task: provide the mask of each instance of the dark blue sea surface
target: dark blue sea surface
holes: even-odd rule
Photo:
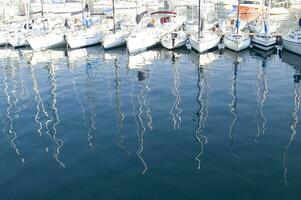
[[[278,55],[274,51],[266,53],[253,49],[237,53],[227,50],[222,53],[214,51],[202,55],[184,50],[169,51],[159,48],[129,57],[125,48],[104,52],[99,46],[69,51],[57,49],[34,53],[26,49],[1,49],[0,86],[0,200],[36,200],[95,199],[112,200],[116,199],[145,200],[205,199],[211,200],[266,199],[293,200],[300,199],[301,175],[301,141],[299,124],[301,95],[300,87],[301,57],[285,51]]]

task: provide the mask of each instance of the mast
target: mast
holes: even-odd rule
[[[268,27],[270,23],[270,14],[271,4],[271,0],[268,0],[268,6],[266,16],[266,20],[265,18],[264,25],[265,35],[267,35],[268,29]]]
[[[115,0],[112,0],[112,4],[113,14],[113,33],[116,33],[115,18]]]
[[[240,21],[239,23],[240,9],[240,0],[238,0],[237,11],[237,21],[236,22],[237,34],[239,34],[239,27]]]
[[[29,0],[28,0],[24,2],[24,8],[26,20],[26,29],[29,29],[29,11],[30,13],[29,4]]]
[[[136,18],[138,14],[138,0],[135,1],[136,5]]]
[[[199,11],[198,16],[199,14],[198,21],[198,38],[200,38],[201,26],[201,0],[199,0]]]
[[[43,0],[40,0],[41,4],[41,13],[43,19],[44,17],[44,11],[43,4]]]
[[[84,11],[85,13],[84,8],[84,0],[82,0],[82,22],[84,25]]]
[[[6,19],[6,0],[3,0],[3,17],[5,21]]]

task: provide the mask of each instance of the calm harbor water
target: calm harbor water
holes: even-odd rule
[[[301,141],[299,124],[301,91],[300,87],[301,57],[285,51],[280,56],[273,52],[264,53],[254,49],[236,53],[226,50],[221,54],[216,50],[203,55],[183,50],[171,52],[159,48],[133,56],[127,55],[125,48],[105,52],[99,47],[92,47],[68,52],[59,49],[36,53],[23,49],[17,50],[1,49],[0,86],[0,147],[0,187],[1,199],[193,199],[296,199],[300,196],[301,174]]]

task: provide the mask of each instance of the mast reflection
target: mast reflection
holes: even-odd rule
[[[51,117],[49,114],[49,118],[46,122],[47,135],[48,135],[53,142],[55,146],[52,155],[54,159],[61,167],[65,167],[65,164],[61,161],[59,157],[60,151],[63,146],[64,142],[59,138],[57,136],[57,128],[56,128],[60,123],[60,119],[58,114],[57,105],[57,96],[56,91],[57,87],[56,82],[56,73],[55,75],[56,68],[53,63],[49,63],[48,68],[47,66],[49,77],[48,75],[48,79],[50,86],[49,93],[50,97],[47,102],[49,113],[50,111]]]
[[[257,71],[257,75],[256,88],[257,88],[256,92],[257,96],[257,107],[256,111],[257,115],[256,114],[257,128],[257,133],[255,138],[254,141],[257,142],[260,135],[264,135],[265,133],[267,120],[264,114],[263,110],[264,104],[267,98],[269,91],[266,72],[267,57],[263,57],[262,59],[261,66],[260,65]]]
[[[206,80],[203,66],[201,66],[197,68],[197,76],[198,74],[197,83],[198,92],[197,94],[197,98],[196,98],[199,108],[196,113],[197,121],[197,127],[195,131],[195,137],[197,141],[200,145],[200,149],[195,159],[198,163],[198,170],[200,170],[201,164],[201,157],[203,156],[204,152],[204,146],[208,141],[207,137],[203,134],[205,128],[205,124],[207,116],[207,102],[206,98],[207,88],[205,87],[206,83]]]
[[[151,90],[150,87],[150,71],[147,67],[151,62],[154,59],[158,56],[157,52],[153,51],[148,51],[150,52],[146,52],[136,55],[129,55],[128,62],[128,70],[138,73],[136,75],[138,80],[137,91],[135,93],[135,84],[134,77],[130,75],[131,79],[131,91],[130,93],[133,109],[134,120],[136,124],[136,128],[138,143],[138,148],[136,154],[138,158],[143,166],[142,174],[144,175],[147,172],[148,168],[147,162],[145,161],[143,153],[144,151],[144,137],[147,130],[153,130],[153,124],[150,104],[148,96]]]
[[[87,141],[92,153],[93,153],[95,149],[96,131],[96,101],[94,83],[94,77],[95,73],[93,70],[95,65],[96,64],[90,61],[90,57],[94,55],[99,49],[91,47],[92,48],[87,48],[79,49],[68,51],[67,63],[72,72],[73,78],[72,76],[73,87],[76,97],[78,103],[82,114],[82,118],[84,125],[87,129]],[[86,89],[83,96],[85,100],[82,101],[80,93],[77,87],[78,76],[76,76],[75,72],[75,68],[79,68],[83,66],[85,67],[86,79]],[[96,56],[98,58],[97,53]]]
[[[181,102],[181,98],[179,90],[180,84],[180,75],[178,70],[178,66],[176,64],[176,58],[175,53],[172,53],[172,67],[174,79],[174,85],[172,91],[173,94],[175,98],[175,101],[171,108],[170,113],[172,118],[173,124],[173,130],[180,129],[181,121],[182,121],[181,117],[182,109],[178,107]]]
[[[14,127],[15,123],[15,120],[19,118],[19,114],[18,114],[21,110],[21,109],[18,105],[17,89],[18,89],[16,79],[15,63],[10,63],[10,58],[6,67],[5,63],[2,59],[3,68],[4,82],[3,80],[4,88],[4,92],[6,97],[6,101],[8,106],[6,110],[6,117],[8,121],[7,126],[6,128],[4,125],[3,129],[8,140],[11,146],[14,150],[18,157],[20,157],[22,163],[26,163],[24,158],[19,150],[19,148],[16,143],[16,141],[18,137]]]
[[[36,103],[36,107],[37,111],[34,117],[37,127],[37,132],[39,136],[42,136],[43,128],[44,127],[43,124],[42,119],[44,118],[48,120],[50,119],[50,118],[47,111],[46,110],[41,96],[40,91],[36,77],[35,72],[32,65],[30,65],[31,77],[33,81],[33,89],[35,93],[35,97],[34,100]]]
[[[234,128],[236,124],[238,119],[237,104],[237,84],[238,66],[240,62],[240,61],[238,53],[236,53],[235,56],[235,60],[234,62],[232,71],[233,71],[231,86],[231,92],[232,100],[230,104],[229,105],[230,109],[230,113],[231,113],[233,117],[232,122],[230,126],[229,133],[228,132],[229,139],[229,143],[230,153],[235,157],[239,159],[239,156],[235,153],[233,151],[234,138],[233,134],[234,132]]]
[[[148,168],[143,156],[144,146],[144,136],[147,129],[148,127],[151,131],[153,129],[152,124],[152,120],[151,111],[148,103],[147,96],[150,91],[149,82],[149,71],[147,70],[139,70],[137,73],[139,83],[138,84],[138,94],[137,98],[138,102],[138,115],[137,113],[139,127],[138,125],[137,129],[138,143],[138,148],[136,153],[137,155],[144,167],[142,174],[144,174],[147,172]]]
[[[89,146],[91,147],[91,151],[94,152],[95,148],[96,130],[96,103],[95,90],[93,80],[94,82],[94,74],[92,65],[88,62],[90,61],[85,61],[87,62],[86,67],[86,76],[87,74],[86,85],[87,88],[86,93],[87,101],[88,117],[86,118],[90,119],[87,121],[88,127],[88,135],[87,140],[88,138]]]
[[[120,80],[120,66],[118,63],[118,61],[116,57],[114,60],[115,71],[114,76],[115,74],[115,101],[116,111],[118,115],[119,122],[118,124],[118,128],[116,132],[116,135],[118,139],[118,144],[119,148],[126,152],[128,155],[129,153],[124,146],[124,137],[122,133],[122,131],[124,124],[125,115],[122,111],[121,109],[120,92],[121,83]]]
[[[283,156],[283,173],[284,183],[287,187],[288,185],[288,160],[287,155],[290,147],[294,141],[297,133],[297,127],[299,119],[298,120],[298,115],[300,108],[301,93],[300,91],[301,71],[301,66],[300,57],[294,54],[290,53],[286,51],[283,51],[282,57],[284,62],[285,62],[293,66],[295,70],[295,73],[293,77],[294,79],[293,101],[293,108],[291,114],[291,120],[290,129],[291,133],[289,139],[289,140],[284,149]]]

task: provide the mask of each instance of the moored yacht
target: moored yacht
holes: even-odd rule
[[[122,46],[126,44],[126,40],[129,34],[130,34],[128,30],[116,30],[116,32],[110,32],[104,35],[102,39],[102,45],[104,48],[105,49],[111,49],[117,47]]]
[[[157,12],[151,13],[151,16],[145,16],[138,25],[135,31],[128,36],[127,42],[127,46],[129,53],[135,53],[146,50],[160,43],[160,41],[163,35],[174,31],[183,25],[183,21],[176,19],[176,13],[171,11],[159,11]],[[162,16],[159,19],[158,16]]]
[[[245,49],[249,47],[251,42],[251,39],[249,35],[245,33],[240,31],[240,22],[239,18],[240,14],[240,1],[238,1],[238,9],[236,23],[236,32],[229,33],[224,36],[224,43],[225,47],[232,50],[237,52]]]
[[[207,16],[207,2],[204,1],[206,0],[200,0],[199,3],[199,17],[200,15],[198,22],[198,34],[193,34],[195,35],[190,36],[189,40],[192,48],[201,53],[202,53],[218,46],[219,42],[220,44],[221,37],[217,32],[209,29],[205,27],[206,21],[205,16]]]
[[[115,14],[115,0],[112,0],[113,21],[113,29],[108,31],[109,32],[105,33],[102,39],[102,45],[104,48],[105,49],[110,49],[125,45],[126,43],[127,36],[130,34],[130,26],[126,23],[128,25],[124,26],[124,25],[120,23],[116,23]]]
[[[245,49],[249,48],[251,40],[249,35],[244,33],[231,33],[226,35],[225,34],[224,41],[225,47],[232,50],[237,52]]]
[[[275,36],[271,34],[261,33],[253,36],[252,41],[253,46],[266,51],[270,50],[274,48],[276,43],[276,36]]]
[[[66,37],[67,38],[67,42],[70,48],[72,49],[79,48],[92,45],[99,44],[101,41],[102,35],[100,30],[97,25],[93,25],[92,27],[84,27],[80,29],[73,31],[69,31],[69,32]]]
[[[270,50],[274,48],[276,43],[276,37],[273,33],[273,29],[271,32],[270,27],[270,14],[269,10],[270,10],[271,1],[269,0],[268,11],[267,9],[265,20],[264,18],[263,25],[263,30],[260,31],[260,32],[253,36],[252,40],[253,46],[266,51]]]

